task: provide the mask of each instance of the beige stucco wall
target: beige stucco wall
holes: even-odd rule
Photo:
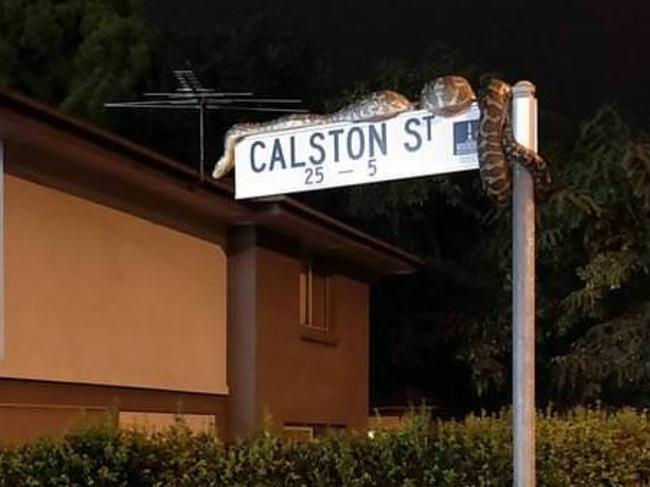
[[[111,413],[107,408],[52,405],[8,404],[0,404],[0,446],[32,440],[42,437],[53,437],[62,436],[75,427],[105,424],[111,424]]]
[[[0,377],[11,377],[133,386],[199,392],[226,393],[226,256],[221,246],[88,201],[11,176],[5,176],[6,328],[5,360],[0,360]]]

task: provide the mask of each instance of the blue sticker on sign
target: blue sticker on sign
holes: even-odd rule
[[[469,155],[477,152],[477,144],[478,120],[471,120],[469,121],[456,122],[453,126],[454,151],[454,155]]]

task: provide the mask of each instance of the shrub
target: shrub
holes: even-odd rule
[[[430,422],[425,415],[413,415],[400,431],[378,432],[372,440],[362,433],[331,433],[310,443],[290,442],[265,432],[246,440],[224,446],[213,434],[194,434],[181,425],[162,433],[147,434],[141,431],[122,431],[104,426],[72,432],[62,440],[43,440],[27,445],[0,448],[0,487],[31,486],[325,486],[405,486],[512,486],[511,460],[512,456],[510,414],[505,412],[496,415],[471,416],[461,421]],[[549,412],[539,415],[537,427],[537,473],[539,486],[650,486],[650,423],[645,413],[627,409],[609,413],[600,409],[577,409],[563,415]]]

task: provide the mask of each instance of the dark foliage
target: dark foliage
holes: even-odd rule
[[[510,415],[505,413],[494,416],[469,417],[462,421],[430,423],[425,415],[412,416],[401,430],[392,432],[377,431],[373,440],[366,435],[330,434],[311,443],[289,442],[265,432],[245,441],[223,446],[213,434],[193,434],[181,425],[163,433],[147,434],[142,431],[120,431],[106,427],[75,432],[60,440],[48,440],[22,446],[0,448],[0,487],[29,486],[73,486],[86,485],[109,486],[367,486],[507,486],[512,484]],[[647,416],[627,409],[611,415],[599,410],[576,410],[566,415],[546,414],[539,417],[537,440],[537,478],[540,486],[583,486],[606,485],[629,486],[644,485],[650,481],[650,428]]]

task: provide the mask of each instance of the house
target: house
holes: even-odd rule
[[[44,434],[56,434],[85,421],[93,421],[111,414],[124,426],[142,421],[165,425],[179,415],[196,428],[212,425],[229,438],[258,430],[267,416],[279,427],[311,435],[326,427],[365,428],[368,416],[368,380],[369,286],[378,276],[412,272],[421,262],[415,257],[287,197],[250,201],[234,201],[232,183],[198,179],[194,171],[166,157],[2,88],[0,92],[0,128],[3,206],[0,244],[3,256],[0,319],[0,441],[25,439]]]

